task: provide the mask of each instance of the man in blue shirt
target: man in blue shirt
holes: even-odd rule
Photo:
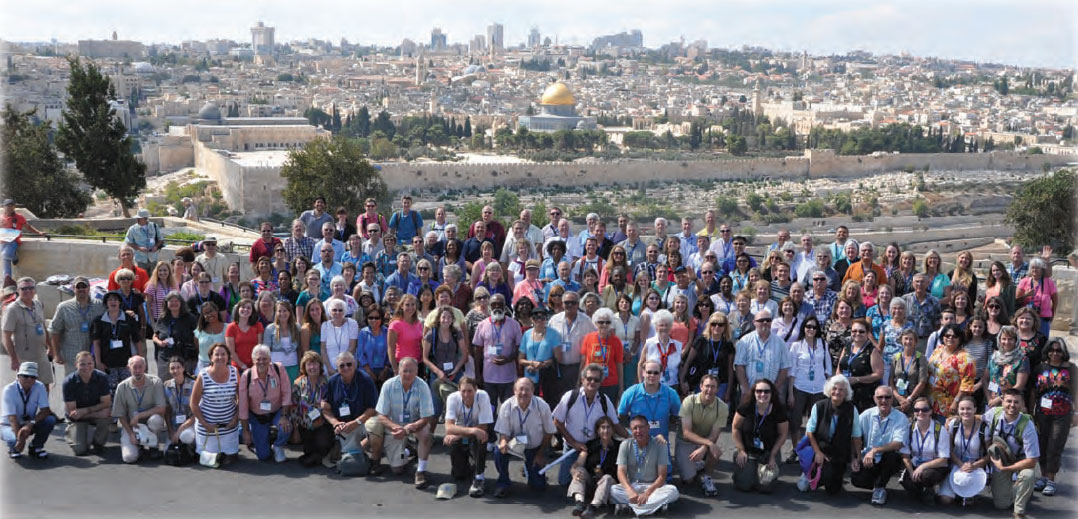
[[[888,482],[903,466],[900,451],[907,440],[909,429],[909,419],[902,413],[893,411],[893,392],[889,386],[881,386],[876,389],[874,396],[876,407],[862,411],[859,418],[863,440],[863,447],[859,462],[854,463],[850,481],[856,487],[873,490],[871,501],[873,505],[883,505],[886,501],[886,487]]]
[[[323,224],[328,223],[332,225],[334,221],[332,216],[326,212],[326,202],[324,197],[319,196],[314,200],[313,209],[302,212],[298,219],[305,225],[306,236],[315,240],[319,239],[322,235],[321,231]]]
[[[383,284],[384,288],[397,287],[402,293],[407,293],[409,286],[414,283],[419,284],[419,279],[411,273],[411,256],[406,252],[400,252],[397,257],[397,270],[387,276]]]
[[[164,239],[159,227],[156,223],[149,221],[150,213],[147,209],[141,209],[137,212],[136,219],[137,223],[130,226],[125,236],[125,242],[134,249],[136,264],[148,272],[152,271],[158,260],[158,253],[164,246]]]
[[[389,220],[389,228],[395,232],[397,239],[398,245],[402,245],[411,243],[411,238],[420,234],[423,227],[423,221],[421,216],[418,212],[411,209],[412,205],[412,197],[408,195],[404,195],[401,199],[402,209],[394,213]]]
[[[644,367],[644,381],[628,388],[622,396],[618,408],[618,415],[626,422],[633,416],[642,415],[648,420],[651,436],[668,436],[671,417],[679,415],[681,403],[679,397],[672,387],[661,384],[662,365],[655,361],[648,361]]]
[[[36,362],[23,362],[17,372],[17,380],[4,387],[2,401],[2,420],[0,420],[0,437],[8,444],[10,458],[18,458],[22,456],[22,451],[31,435],[29,454],[31,458],[44,459],[48,456],[43,446],[56,423],[56,417],[50,412],[48,395],[45,385],[38,381],[38,366]]]
[[[322,292],[329,293],[331,289],[331,282],[334,276],[342,275],[343,267],[341,263],[337,262],[334,258],[335,252],[333,246],[328,243],[322,242],[319,252],[321,261],[314,265],[313,269],[320,273],[321,277],[321,288]]]
[[[318,262],[320,257],[320,252],[323,244],[327,244],[331,246],[334,252],[333,259],[336,262],[340,262],[345,253],[346,249],[344,242],[337,240],[334,236],[335,232],[335,228],[333,224],[328,222],[323,224],[322,229],[322,238],[315,243],[312,249],[311,259],[312,263]]]
[[[378,393],[372,380],[365,372],[356,370],[356,361],[352,353],[345,351],[340,354],[337,359],[338,372],[329,378],[326,392],[321,403],[321,414],[333,429],[334,433],[339,437],[342,453],[361,449],[360,442],[366,435],[365,423],[372,418],[377,419],[376,405]],[[371,452],[381,452],[383,438],[372,435],[368,446]],[[376,464],[371,467],[370,473],[375,476],[385,471],[385,465]]]

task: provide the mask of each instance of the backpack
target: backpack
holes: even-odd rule
[[[1026,428],[1031,422],[1031,417],[1027,414],[1021,412],[1013,432],[1013,436],[1017,445],[1017,452],[1014,453],[1016,460],[1025,459],[1024,450],[1023,433]],[[993,416],[990,428],[992,438],[996,437],[996,429],[999,422],[1001,413],[997,413]]]
[[[281,380],[281,373],[279,365],[275,362],[271,362],[271,366],[273,366],[275,373],[279,380]],[[252,376],[248,373],[246,373],[247,379],[246,387],[249,393],[250,389]]]
[[[337,462],[336,469],[337,473],[342,476],[349,477],[365,476],[369,473],[370,467],[370,460],[367,454],[362,451],[351,451],[342,454],[341,459]]]
[[[569,411],[573,407],[580,396],[580,392],[579,387],[571,391],[566,409],[567,417]],[[600,400],[601,409],[604,416],[608,415],[607,397],[601,393],[597,393],[596,397]]]
[[[164,453],[164,460],[166,464],[173,466],[185,466],[191,463],[195,458],[195,454],[193,448],[187,444],[179,443],[172,443],[166,449]]]
[[[986,451],[988,445],[987,440],[987,424],[982,420],[977,433],[980,439],[980,455],[983,456]],[[952,452],[957,444],[956,442],[960,440],[958,433],[958,431],[961,421],[956,419],[951,425],[950,431],[952,443]]]
[[[934,444],[937,451],[939,450],[939,437],[942,427],[941,423],[933,420],[933,432]],[[916,424],[912,421],[909,426],[909,429],[907,437],[909,442],[911,458],[912,458],[912,451],[913,441]]]

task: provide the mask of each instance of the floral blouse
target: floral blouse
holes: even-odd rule
[[[324,377],[319,377],[319,382],[317,386],[310,384],[307,376],[303,375],[295,380],[292,390],[292,397],[294,404],[292,421],[306,429],[314,429],[317,421],[322,419],[320,415],[312,420],[311,410],[321,410],[321,402],[325,397],[328,386],[328,380]]]
[[[947,417],[952,414],[950,408],[959,392],[971,393],[975,384],[975,361],[965,350],[961,350],[952,355],[944,348],[937,348],[929,361],[930,385],[930,397],[935,415]]]

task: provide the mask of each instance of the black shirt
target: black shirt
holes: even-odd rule
[[[92,322],[91,331],[91,340],[97,341],[100,349],[101,361],[109,368],[116,368],[125,367],[131,355],[131,345],[140,338],[139,327],[135,320],[122,313],[115,324],[106,320],[110,314],[106,313]],[[119,345],[113,348],[112,340],[122,341]]]
[[[743,444],[748,454],[761,455],[771,451],[779,435],[779,425],[788,421],[787,415],[784,406],[773,403],[768,413],[762,417],[756,413],[756,402],[751,401],[738,407],[736,412],[742,417],[740,431]],[[756,446],[754,441],[757,437],[762,441],[763,449]]]
[[[167,311],[154,325],[154,331],[157,338],[161,340],[172,338],[175,342],[169,347],[157,348],[157,359],[166,360],[174,356],[178,356],[186,360],[197,360],[198,348],[194,335],[196,321],[193,315],[182,311],[178,318],[173,318],[171,312]]]
[[[201,315],[201,307],[203,303],[212,302],[217,307],[219,311],[226,311],[230,310],[226,306],[226,302],[220,294],[212,290],[211,290],[208,297],[203,298],[197,291],[195,293],[191,298],[187,300],[187,308],[189,313],[195,316]]]
[[[74,402],[76,408],[87,408],[101,403],[101,397],[111,394],[107,374],[95,369],[91,374],[89,382],[83,382],[77,371],[72,373],[65,378],[62,385],[63,398],[65,402]]]
[[[597,437],[586,442],[587,456],[584,462],[584,468],[587,473],[596,477],[596,480],[604,475],[610,475],[617,479],[617,458],[620,445],[620,441],[615,438],[610,446],[604,456],[600,441]]]

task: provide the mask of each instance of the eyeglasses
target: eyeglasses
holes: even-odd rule
[[[474,298],[477,300],[488,300],[489,298],[489,296],[478,296]]]
[[[700,272],[702,273],[701,274],[707,275],[708,274],[712,274],[715,272],[711,270],[704,270]]]
[[[353,367],[354,365],[353,363],[349,362],[344,362],[339,364],[339,367],[343,368],[348,367]]]
[[[554,211],[553,211],[549,213],[551,217],[552,216],[560,216],[562,213]]]
[[[585,377],[585,381],[589,383],[600,383],[602,380],[600,378],[594,377]]]
[[[382,320],[382,317],[377,315],[371,315],[367,317],[368,322],[369,321],[374,320],[378,320],[378,321]]]
[[[417,270],[420,271],[428,271],[431,269],[428,267],[418,267]]]
[[[867,330],[853,329],[849,332],[853,335],[867,334]]]
[[[819,329],[818,326],[814,325],[806,325],[805,328],[807,330],[811,329],[812,330],[817,330]]]
[[[878,395],[873,398],[876,400],[890,400],[892,397],[892,395]]]
[[[755,319],[755,322],[760,323],[769,323],[773,321],[773,319],[771,318],[758,318],[760,319]]]
[[[813,281],[816,282],[823,282],[828,280],[825,278],[813,278]]]
[[[578,306],[578,301],[565,301],[562,303],[566,306]]]
[[[1051,354],[1055,353],[1062,354],[1063,352],[1063,350],[1061,349],[1057,349],[1053,348],[1046,351],[1047,354]]]
[[[377,206],[374,204],[365,204],[367,205],[364,207],[372,208]]]
[[[731,231],[727,229],[724,230],[720,230],[720,233],[724,233],[722,234],[728,233]]]
[[[760,394],[770,394],[772,390],[768,389],[757,389],[753,391],[755,392],[753,393]]]
[[[117,281],[134,281],[134,279],[129,277],[124,277],[120,278],[117,278]]]
[[[330,310],[332,313],[336,313],[340,312],[343,313],[344,311],[344,310],[339,308],[335,308]]]
[[[948,333],[950,334],[945,334],[941,337],[944,339],[956,339],[957,337],[957,335],[953,333]]]
[[[1001,306],[997,304],[993,304],[991,305],[987,305],[987,308],[992,309],[1000,309],[1001,307]]]
[[[931,408],[923,407],[916,407],[912,410],[916,413],[927,413],[931,412]]]
[[[611,321],[607,321],[603,320],[601,321],[596,321],[595,324],[600,326],[605,325],[610,325],[611,323]]]
[[[27,287],[19,287],[19,291],[34,291],[35,289],[35,287],[31,286]]]
[[[726,326],[726,323],[724,322],[714,322],[709,324],[712,327],[722,327]]]
[[[659,375],[662,373],[660,371],[648,370],[650,371],[645,371],[645,374],[648,375],[652,375],[654,376]]]

